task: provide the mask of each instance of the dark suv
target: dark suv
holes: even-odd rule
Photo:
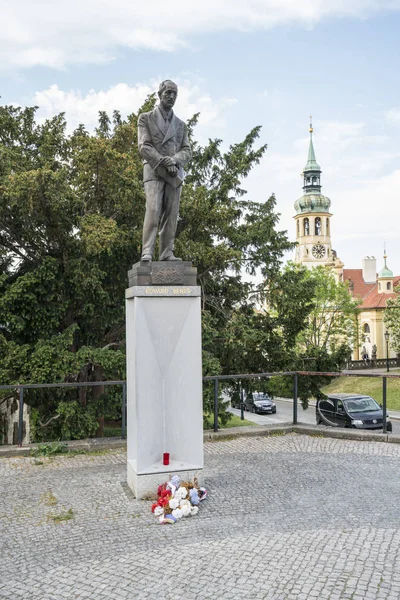
[[[383,412],[381,407],[373,398],[364,395],[350,394],[332,394],[326,398],[318,400],[316,404],[316,419],[317,425],[322,424],[337,427],[348,427],[362,429],[374,430],[383,428]],[[392,432],[392,424],[387,414],[387,431]]]

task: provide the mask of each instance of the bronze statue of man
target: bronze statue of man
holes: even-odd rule
[[[172,109],[177,99],[178,89],[176,84],[168,79],[160,84],[158,93],[160,101],[159,105],[152,111],[140,114],[138,121],[138,138],[139,152],[144,161],[144,174],[143,178],[146,198],[146,210],[143,228],[142,261],[152,261],[156,236],[159,227],[160,245],[159,261],[176,261],[181,259],[174,256],[173,250],[176,231],[182,182],[184,177],[183,167],[187,164],[191,157],[191,150],[189,142],[188,133],[185,123],[176,117]]]

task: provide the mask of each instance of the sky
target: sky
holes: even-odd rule
[[[35,0],[0,0],[0,12],[3,24],[0,30],[0,103],[37,106],[40,120],[65,111],[70,129],[81,123],[93,129],[99,110],[120,110],[123,115],[135,111],[164,78],[174,79],[180,87],[175,112],[182,119],[201,113],[195,136],[203,145],[210,138],[222,138],[224,148],[241,141],[254,126],[262,125],[259,143],[269,145],[263,159],[243,184],[251,200],[262,201],[275,192],[280,225],[295,240],[294,201],[303,194],[301,173],[307,160],[309,115],[313,115],[314,145],[317,160],[322,168],[322,193],[331,199],[333,247],[347,268],[360,268],[363,256],[376,256],[378,271],[383,265],[383,247],[386,242],[389,268],[400,275],[400,0],[214,0],[190,1],[130,0]]]

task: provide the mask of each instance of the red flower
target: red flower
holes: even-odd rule
[[[158,503],[153,503],[151,507],[151,512],[154,513],[155,509],[158,505]]]
[[[162,484],[161,483],[158,487],[158,496],[161,496],[164,490],[165,492],[166,488],[166,483]]]

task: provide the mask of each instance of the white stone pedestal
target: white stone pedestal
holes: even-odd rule
[[[178,474],[184,479],[197,478],[202,484],[203,452],[202,381],[200,286],[134,286],[126,289],[127,388],[127,483],[137,498],[143,498],[155,493],[158,485],[169,479],[169,475]],[[163,453],[170,453],[170,466],[163,466]]]

